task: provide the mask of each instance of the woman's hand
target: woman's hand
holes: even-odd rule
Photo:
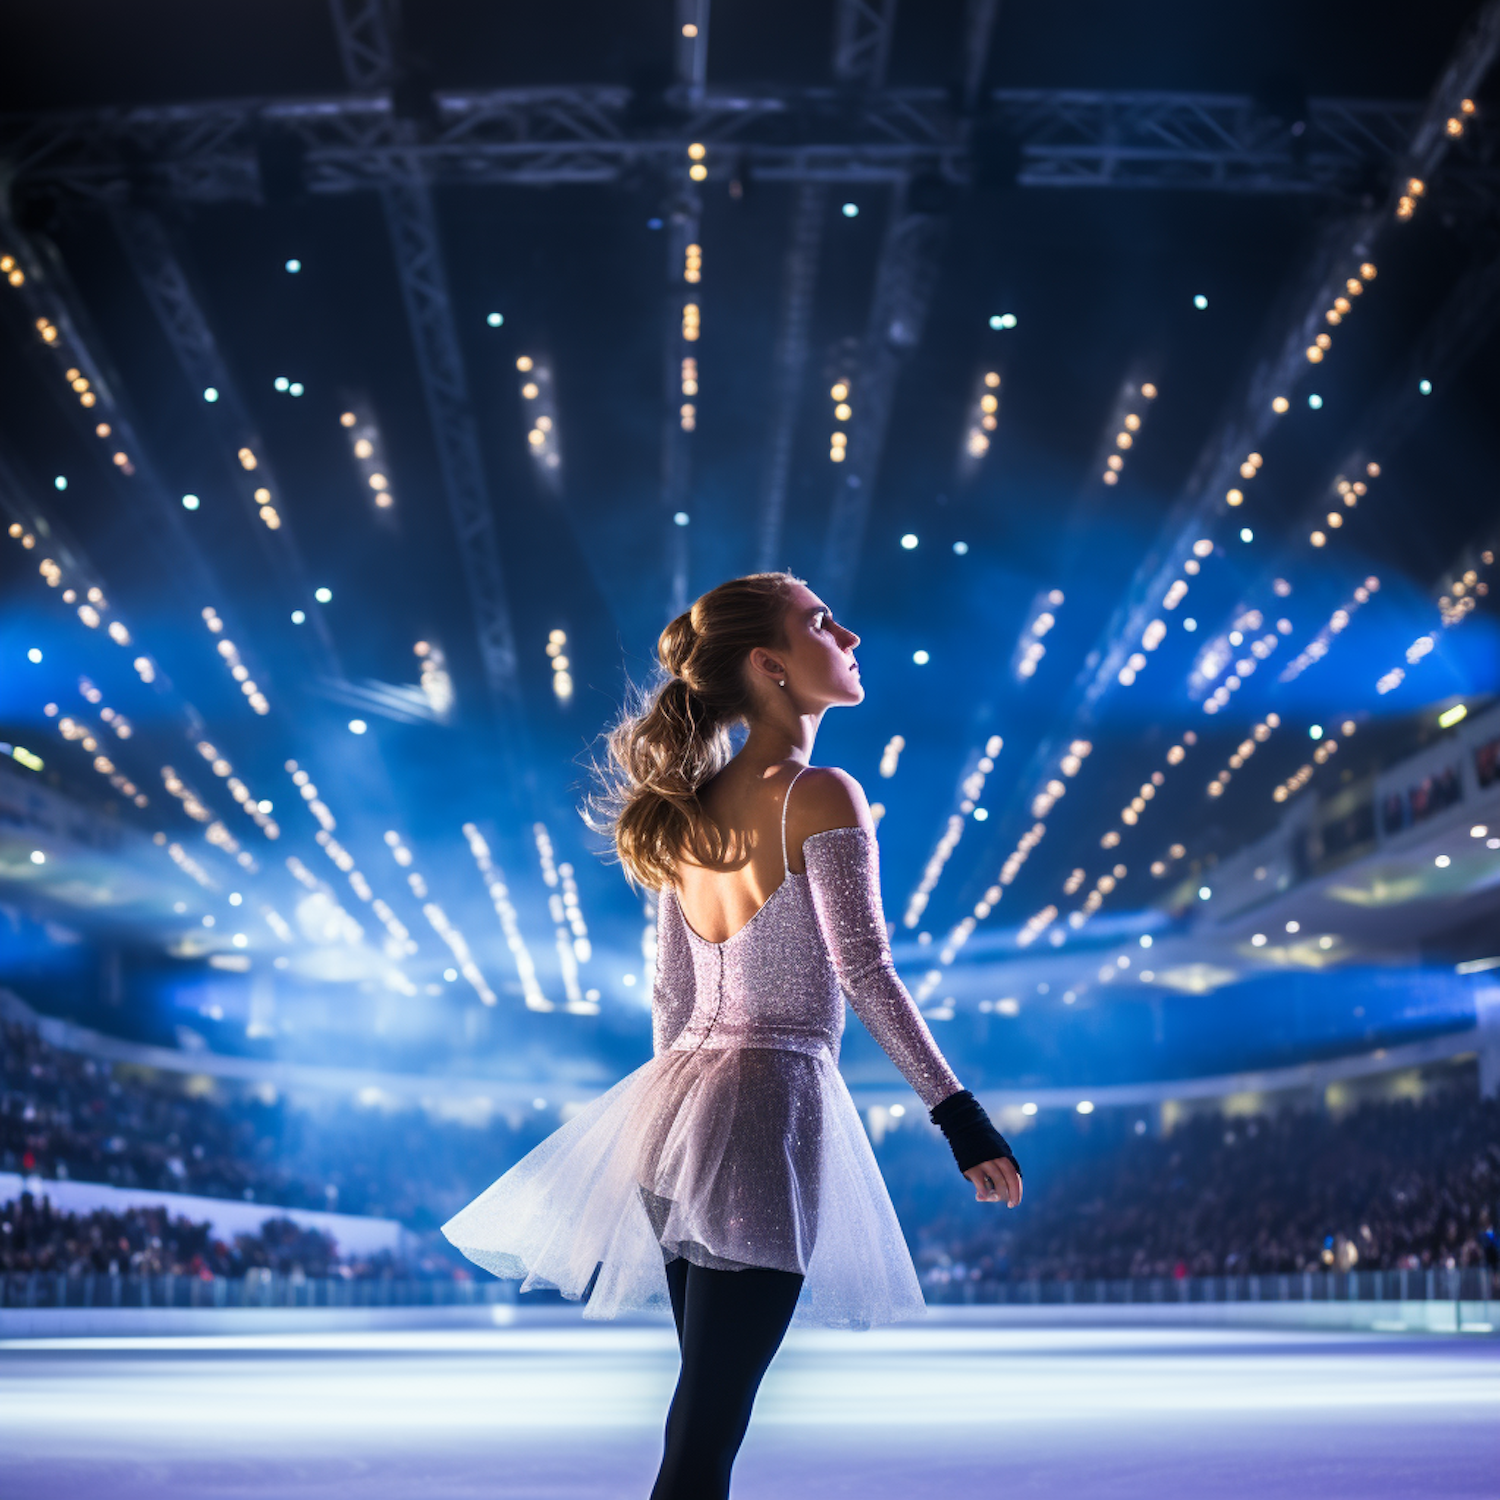
[[[1022,1197],[1022,1181],[1015,1164],[1010,1158],[999,1158],[980,1163],[962,1173],[976,1187],[976,1200],[983,1202],[1004,1202],[1011,1208],[1018,1206]]]

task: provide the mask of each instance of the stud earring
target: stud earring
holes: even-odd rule
[[[786,679],[779,679],[779,687],[786,688]]]

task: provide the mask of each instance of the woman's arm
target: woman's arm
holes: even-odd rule
[[[815,912],[838,978],[856,1014],[932,1113],[982,1200],[1020,1202],[1020,1180],[1013,1153],[976,1100],[965,1090],[943,1056],[917,1006],[894,968],[879,889],[878,845],[867,801],[857,781],[840,771],[824,770],[803,779],[815,782],[802,818],[829,825],[803,835],[802,853]]]
[[[659,892],[658,906],[656,965],[652,1002],[653,1054],[658,1055],[669,1049],[690,1018],[695,998],[693,961],[684,920],[673,889],[669,885]]]

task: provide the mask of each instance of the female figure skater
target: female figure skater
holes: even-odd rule
[[[837,1063],[844,1013],[843,994],[931,1112],[980,1201],[1018,1205],[1022,1179],[1011,1149],[948,1066],[893,966],[880,902],[875,827],[860,783],[842,771],[807,764],[824,711],[864,699],[853,650],[859,641],[801,581],[785,573],[761,573],[720,584],[664,629],[656,649],[669,678],[639,714],[626,714],[610,735],[604,821],[629,879],[660,891],[652,1059],[582,1110],[442,1227],[459,1250],[497,1274],[587,1300],[587,1318],[670,1304],[683,1357],[652,1500],[723,1500],[758,1386],[791,1321],[861,1328],[925,1313],[924,1300],[889,1197]],[[728,736],[736,722],[749,731],[736,754]]]

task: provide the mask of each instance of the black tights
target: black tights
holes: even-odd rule
[[[731,1467],[746,1432],[757,1389],[786,1332],[804,1279],[800,1274],[770,1269],[714,1270],[677,1258],[667,1262],[666,1273],[682,1358],[681,1373],[667,1418],[665,1454],[650,1500],[727,1500]]]

